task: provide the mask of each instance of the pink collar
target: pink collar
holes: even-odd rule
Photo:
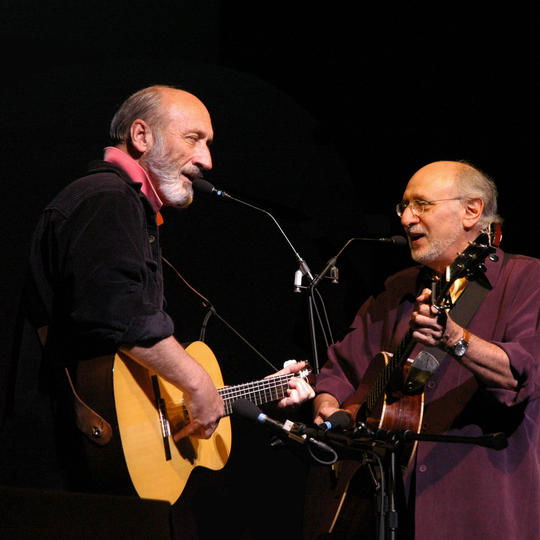
[[[147,173],[136,160],[132,158],[126,153],[115,147],[109,146],[104,149],[104,160],[120,167],[125,171],[134,182],[142,185],[141,190],[157,213],[163,205]]]

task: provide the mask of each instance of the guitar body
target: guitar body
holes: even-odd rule
[[[73,389],[78,428],[87,436],[83,438],[84,459],[89,475],[81,480],[81,488],[104,493],[125,494],[136,492],[141,498],[165,500],[173,504],[180,496],[194,468],[199,466],[218,471],[227,463],[231,451],[232,437],[230,415],[237,400],[246,399],[258,405],[278,400],[286,396],[290,378],[296,377],[306,378],[310,369],[232,386],[224,386],[220,368],[212,351],[203,342],[194,342],[185,349],[207,371],[224,402],[225,414],[209,439],[186,437],[175,442],[175,436],[188,421],[183,392],[122,353],[102,357],[79,363],[76,375],[76,383]]]
[[[375,385],[379,375],[391,360],[392,355],[386,352],[380,352],[373,358],[360,386],[355,393],[344,402],[343,408],[348,411],[357,422],[363,422],[373,431],[381,430],[392,432],[410,430],[419,434],[422,425],[424,401],[423,393],[408,395],[398,390],[383,393],[383,397],[377,401],[372,409],[368,410],[366,402],[370,389]],[[402,446],[401,451],[401,463],[404,468],[409,464],[416,448],[416,442]],[[405,380],[412,361],[408,359],[404,365],[396,386],[399,388],[399,380]],[[388,387],[392,389],[392,384]]]
[[[160,499],[174,503],[180,496],[194,467],[200,466],[215,470],[223,468],[229,458],[232,442],[231,423],[228,417],[222,418],[216,430],[209,439],[186,438],[175,443],[173,436],[185,423],[182,391],[159,377],[152,380],[153,374],[121,353],[115,356],[113,377],[115,406],[124,458],[134,488],[141,498]],[[216,387],[223,387],[223,381],[217,360],[210,349],[203,342],[194,342],[186,349],[207,371]],[[156,402],[155,381],[157,382],[170,427],[171,433],[164,438],[159,406]]]

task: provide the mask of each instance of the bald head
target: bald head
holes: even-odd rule
[[[152,129],[159,130],[163,128],[171,111],[177,112],[181,110],[190,111],[197,111],[210,117],[208,112],[202,101],[192,94],[184,90],[164,85],[156,85],[139,90],[124,101],[112,119],[110,129],[110,136],[113,144],[126,144],[129,138],[131,126],[135,120],[140,119],[145,121]]]
[[[454,196],[459,196],[465,199],[481,199],[483,203],[482,215],[478,224],[480,229],[484,228],[492,223],[501,223],[502,219],[497,213],[497,188],[492,180],[476,168],[466,162],[450,161],[437,161],[424,166],[415,173],[407,186],[416,185],[421,182],[425,185],[431,184],[443,187]]]
[[[400,207],[401,222],[407,235],[413,259],[441,273],[469,243],[475,240],[481,230],[495,219],[496,213],[496,192],[493,183],[473,167],[465,163],[450,161],[439,161],[424,166],[413,175],[406,187]]]
[[[470,165],[464,163],[453,161],[436,161],[428,164],[418,170],[411,179],[412,180],[416,177],[420,176],[433,179],[431,180],[440,180],[453,181],[458,174],[467,169],[473,169]]]

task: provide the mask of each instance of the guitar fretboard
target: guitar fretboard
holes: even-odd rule
[[[246,399],[257,405],[260,405],[281,399],[287,395],[288,382],[293,377],[300,377],[303,375],[297,374],[289,374],[272,377],[258,381],[245,383],[240,385],[224,387],[218,390],[224,402],[226,415],[232,414],[232,406],[233,402],[239,399]]]
[[[405,362],[408,358],[416,343],[412,339],[412,332],[410,329],[398,346],[396,351],[386,366],[379,374],[373,387],[367,396],[366,403],[369,410],[373,410],[375,406],[383,396],[391,380],[402,368]]]

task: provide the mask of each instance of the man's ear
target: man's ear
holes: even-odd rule
[[[132,124],[130,128],[130,141],[133,148],[141,154],[149,150],[153,144],[153,139],[152,132],[148,124],[143,119],[136,119]]]
[[[463,225],[466,230],[470,230],[477,224],[481,217],[483,212],[484,206],[484,201],[479,198],[471,198],[466,201],[465,206],[465,213],[463,219]]]

